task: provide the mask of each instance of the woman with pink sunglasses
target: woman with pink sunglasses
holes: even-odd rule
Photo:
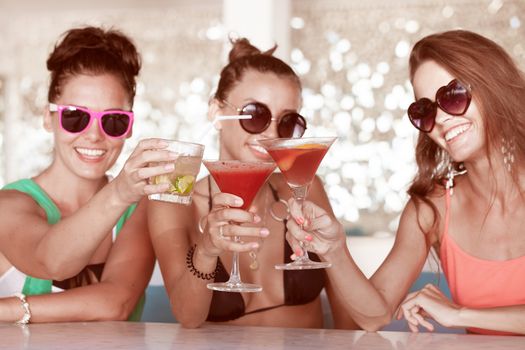
[[[409,120],[420,132],[416,148],[417,174],[408,191],[410,199],[402,214],[394,246],[384,262],[368,281],[348,254],[341,225],[322,209],[311,202],[305,205],[303,213],[295,203],[291,203],[292,215],[298,220],[307,222],[302,230],[294,220],[289,220],[288,227],[293,236],[292,243],[294,247],[308,235],[315,237],[308,247],[331,262],[334,266],[327,271],[331,283],[342,292],[342,303],[357,323],[366,330],[376,330],[389,323],[394,316],[406,318],[411,331],[417,332],[419,327],[433,330],[432,319],[445,326],[467,328],[468,332],[484,334],[525,334],[525,236],[523,230],[525,222],[525,80],[523,74],[505,51],[493,41],[469,31],[456,30],[427,36],[415,44],[410,57],[410,76],[416,100],[408,109]],[[418,277],[431,248],[438,254],[452,295],[451,301],[434,285],[427,285],[422,290],[406,295],[410,287]]]
[[[260,189],[248,210],[242,210],[242,199],[229,193],[221,193],[217,185],[208,175],[196,184],[191,207],[159,202],[149,203],[148,218],[152,240],[175,317],[186,327],[197,327],[206,322],[220,322],[229,324],[313,328],[323,327],[323,312],[320,294],[324,287],[330,300],[335,327],[348,327],[347,319],[334,298],[334,291],[326,281],[324,270],[283,271],[274,269],[274,265],[289,261],[294,253],[286,241],[286,201],[292,194],[281,173],[274,173]],[[222,69],[216,92],[210,102],[209,114],[210,120],[226,115],[251,115],[251,119],[225,120],[218,122],[220,159],[258,162],[271,161],[270,156],[257,141],[261,139],[301,137],[307,127],[305,119],[299,113],[301,106],[301,84],[298,76],[286,63],[272,55],[275,48],[263,53],[244,38],[233,42],[228,64]],[[244,293],[211,290],[206,287],[211,282],[227,282],[232,266],[232,252],[239,252],[241,279],[263,286],[262,292]],[[332,211],[320,180],[315,178],[308,197],[319,203],[327,212]],[[236,241],[232,236],[239,236],[242,241]]]
[[[111,181],[106,173],[114,164],[121,152],[125,141],[131,134],[134,116],[132,110],[136,84],[135,79],[140,69],[140,57],[132,41],[121,32],[93,27],[70,29],[56,46],[46,62],[51,75],[47,107],[44,112],[43,126],[54,138],[54,155],[52,163],[38,175],[6,185],[0,193],[0,295],[0,321],[15,321],[19,323],[140,318],[143,301],[141,297],[151,275],[154,257],[146,225],[145,194],[164,192],[167,185],[149,185],[147,179],[151,176],[169,172],[171,168],[149,167],[147,163],[174,159],[160,139],[141,140],[117,177]]]

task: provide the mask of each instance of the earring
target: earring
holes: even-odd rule
[[[508,141],[504,138],[502,138],[501,153],[502,151],[503,156],[503,160],[505,168],[510,172],[512,171],[512,166],[514,162],[515,158],[514,157],[515,146],[513,141]]]
[[[464,167],[462,163],[459,166],[459,170],[455,169],[452,162],[451,161],[448,165],[448,171],[446,176],[447,180],[445,186],[448,192],[449,189],[451,197],[453,195],[454,179],[455,176],[462,175],[466,173],[467,171]]]

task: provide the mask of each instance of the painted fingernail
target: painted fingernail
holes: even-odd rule
[[[294,256],[295,254],[298,258],[299,257],[303,255],[303,251],[299,248],[298,247],[295,251],[295,252]]]
[[[267,237],[270,233],[270,231],[266,228],[262,228],[260,231],[260,236],[265,237]]]
[[[302,225],[304,222],[305,221],[304,218],[300,217],[296,218],[295,219],[295,220],[298,225]]]
[[[305,241],[306,239],[309,243],[310,242],[313,240],[313,237],[310,235],[306,235],[305,237]]]
[[[256,224],[257,223],[261,221],[261,217],[255,214],[253,220]]]

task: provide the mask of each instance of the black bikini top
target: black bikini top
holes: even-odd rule
[[[240,293],[236,293],[213,291],[213,294],[207,321],[216,322],[222,322],[236,319],[248,314],[262,312],[283,306],[300,305],[306,304],[312,302],[318,297],[325,285],[325,273],[324,269],[314,269],[312,270],[283,270],[284,299],[284,303],[254,310],[246,312],[244,301]],[[219,257],[218,262],[219,269],[215,278],[215,282],[226,282],[229,278],[229,274],[225,269]],[[285,264],[291,262],[292,248],[285,242],[283,251],[284,259]],[[275,201],[279,201],[278,193],[269,183],[271,191]],[[319,257],[315,254],[309,252],[309,257],[315,261],[320,261]],[[210,195],[209,208],[211,211],[211,197]],[[208,181],[210,192],[211,193],[210,181]],[[286,220],[284,222],[286,228]]]

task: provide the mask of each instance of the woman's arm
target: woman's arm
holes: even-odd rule
[[[341,303],[342,299],[337,294],[337,292],[331,278],[328,276],[326,283],[325,290],[330,304],[331,312],[334,324],[334,328],[341,329],[358,329],[357,325],[348,312],[346,312],[344,307]],[[313,181],[310,188],[309,194],[307,199],[322,208],[324,212],[335,220],[333,212],[322,182],[318,176],[316,176]],[[341,228],[341,236],[342,240],[346,238]],[[331,267],[325,270],[327,274],[330,273]],[[344,246],[346,247],[346,242],[343,242]],[[294,253],[297,249],[293,249]],[[331,262],[329,259],[324,259]]]
[[[148,223],[152,242],[159,264],[173,313],[177,319],[183,326],[192,328],[200,326],[206,319],[211,301],[212,292],[206,288],[206,284],[212,281],[199,278],[191,273],[186,265],[186,256],[192,245],[191,236],[195,230],[194,226],[197,221],[193,206],[186,206],[154,201],[148,204]],[[201,249],[197,248],[193,254],[193,263],[198,270],[206,274],[213,273],[217,263],[217,256],[208,255]]]
[[[449,299],[434,285],[429,284],[419,291],[409,294],[401,306],[398,313],[398,319],[403,316],[407,319],[409,327],[413,332],[417,332],[419,325],[431,331],[435,330],[433,325],[424,318],[430,317],[445,327],[460,327],[464,328],[469,327],[516,333],[521,334],[525,334],[525,305],[520,305],[479,309],[475,309],[459,306]]]
[[[452,323],[451,327],[471,327],[501,331],[511,332],[525,335],[525,305],[517,305],[513,306],[501,307],[485,309],[477,309],[461,308],[456,322]]]
[[[155,150],[163,147],[162,141],[157,139],[142,140],[126,163],[123,169],[117,178],[105,186],[77,211],[53,225],[48,224],[44,211],[27,195],[17,191],[0,191],[0,252],[18,269],[31,276],[46,279],[62,280],[75,275],[88,264],[93,254],[111,230],[127,207],[141,198],[144,194],[164,191],[168,185],[147,185],[147,179],[151,176],[169,171],[163,167],[147,167],[150,162],[173,158],[168,151]]]
[[[360,270],[353,260],[346,246],[346,239],[342,227],[333,216],[310,202],[305,202],[302,211],[298,210],[298,206],[292,201],[291,206],[293,216],[306,222],[303,231],[294,220],[290,220],[288,224],[289,231],[293,237],[291,241],[294,248],[298,245],[297,240],[305,240],[308,234],[312,238],[309,244],[309,249],[319,254],[323,259],[332,262],[332,267],[326,270],[332,290],[329,294],[335,297],[333,304],[342,309],[336,311],[333,307],[335,321],[339,312],[347,313],[364,329],[371,331],[377,330],[390,322],[395,311],[412,284],[417,278],[424,264],[429,249],[424,236],[417,223],[415,206],[410,202],[403,212],[393,248],[383,263],[369,281]],[[340,327],[346,327],[344,320]]]
[[[60,292],[27,297],[32,315],[31,322],[99,321],[104,320],[126,320],[129,316],[149,283],[155,260],[146,224],[145,199],[141,202],[133,214],[128,220],[121,231],[106,263],[101,282]],[[8,321],[13,322],[21,319],[23,312],[20,301],[17,297],[0,299],[0,321]]]
[[[198,327],[207,320],[213,292],[206,287],[208,283],[213,282],[213,278],[207,279],[200,277],[188,267],[188,260],[193,264],[194,268],[203,274],[213,274],[216,268],[219,255],[226,250],[248,251],[257,248],[256,243],[237,243],[228,237],[234,234],[241,236],[259,236],[261,227],[242,227],[232,223],[252,223],[257,221],[252,213],[234,208],[241,206],[242,202],[235,202],[237,197],[230,194],[220,193],[213,196],[212,209],[206,218],[202,233],[197,232],[199,220],[195,204],[188,206],[159,202],[150,202],[148,212],[149,229],[151,233],[152,241],[159,263],[173,312],[178,321],[185,327],[192,328]],[[221,230],[225,237],[220,236],[221,228],[223,224],[229,224]],[[193,254],[188,255],[192,246],[196,246]],[[200,195],[194,192],[194,196]]]

